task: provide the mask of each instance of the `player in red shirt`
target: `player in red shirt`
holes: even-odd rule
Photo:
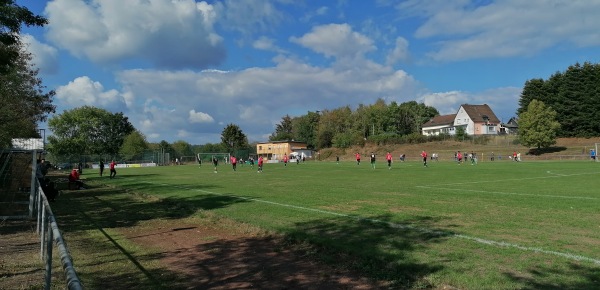
[[[256,172],[261,173],[263,172],[263,158],[262,156],[258,158],[258,171]]]
[[[357,165],[360,165],[360,162],[361,158],[360,153],[357,152],[355,155],[356,157]]]
[[[421,156],[423,159],[423,161],[424,167],[428,167],[427,162],[427,153],[423,150],[421,154]]]
[[[287,154],[284,154],[283,160],[284,164],[284,166],[287,166],[288,158]]]
[[[386,158],[388,165],[388,169],[391,169],[392,158],[392,154],[389,152],[387,152]]]
[[[113,159],[109,165],[110,173],[110,177],[111,179],[115,177],[116,177],[116,168],[115,170],[116,163]]]
[[[236,157],[235,156],[231,156],[230,159],[230,161],[232,165],[233,170],[236,171],[237,161]]]

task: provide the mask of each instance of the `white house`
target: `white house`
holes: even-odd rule
[[[462,127],[467,135],[495,135],[499,133],[500,121],[491,109],[487,104],[479,105],[462,104],[461,106],[456,114],[436,116],[422,125],[422,134],[428,136],[443,134],[455,135],[457,128]]]

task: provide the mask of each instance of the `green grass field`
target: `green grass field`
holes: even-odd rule
[[[234,172],[229,165],[220,165],[216,175],[210,166],[189,165],[164,167],[118,169],[117,179],[100,178],[87,171],[87,181],[110,184],[130,191],[141,192],[185,206],[176,208],[178,217],[198,215],[204,211],[280,233],[296,241],[309,242],[321,249],[320,257],[326,262],[335,263],[340,254],[352,257],[345,263],[372,278],[386,280],[402,288],[441,288],[447,286],[463,289],[600,289],[600,164],[592,162],[520,162],[502,161],[459,164],[450,161],[430,162],[426,169],[420,162],[395,163],[390,171],[381,160],[373,170],[365,161],[359,166],[350,161],[337,164],[333,162],[309,162],[302,164],[265,164],[264,172],[260,173],[246,165]]]

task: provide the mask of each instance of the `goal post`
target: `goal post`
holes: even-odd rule
[[[594,161],[599,162],[598,154],[599,146],[600,148],[600,143],[595,143],[594,151],[595,150],[593,153],[593,158],[591,153],[590,152],[590,156],[593,160]]]
[[[218,159],[219,163],[229,163],[230,157],[230,153],[197,153],[196,158],[196,160],[199,164],[204,163],[210,163],[212,162],[212,158],[215,157]]]

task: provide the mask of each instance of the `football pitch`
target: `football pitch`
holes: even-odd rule
[[[250,224],[322,247],[326,253],[322,258],[327,262],[341,253],[353,257],[352,266],[368,276],[418,288],[418,283],[435,287],[450,286],[469,289],[581,289],[600,288],[600,163],[585,161],[539,162],[486,161],[478,164],[430,161],[427,168],[419,162],[395,162],[390,170],[381,160],[374,170],[368,162],[358,164],[350,162],[326,162],[264,164],[264,173],[257,173],[256,166],[239,165],[234,173],[230,165],[220,164],[216,174],[209,164],[160,167],[118,169],[117,179],[103,178],[103,182],[186,204],[198,214],[207,211],[241,222]]]

